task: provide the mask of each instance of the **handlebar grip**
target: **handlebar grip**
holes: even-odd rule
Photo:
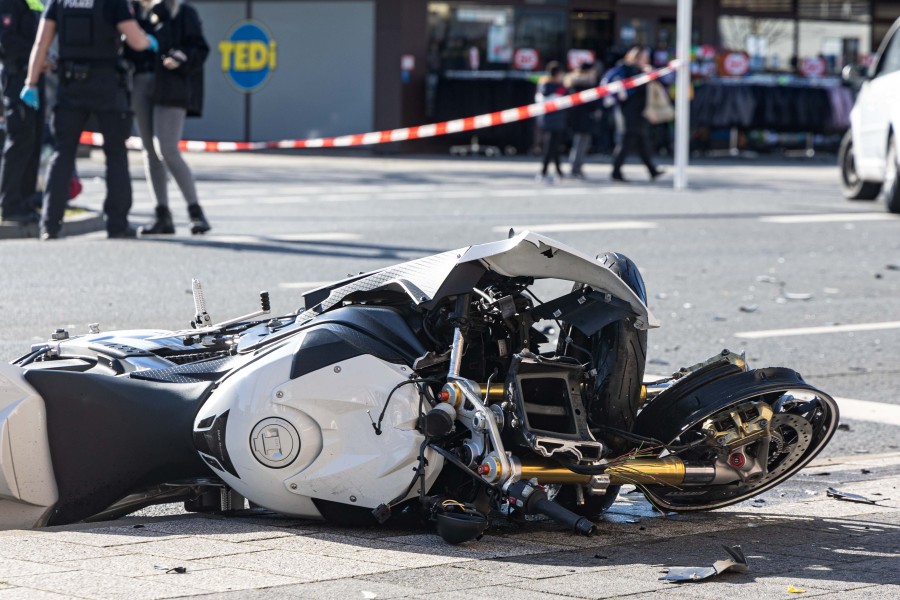
[[[550,500],[545,497],[535,500],[531,507],[533,511],[544,515],[570,528],[577,533],[586,536],[592,536],[596,531],[596,525],[588,519],[578,515],[557,503]]]

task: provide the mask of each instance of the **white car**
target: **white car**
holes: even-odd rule
[[[851,128],[842,141],[839,157],[843,193],[849,200],[875,200],[883,191],[888,211],[900,214],[900,185],[898,181],[898,162],[900,155],[900,18],[893,25],[882,42],[875,61],[864,78],[855,104],[850,114]]]

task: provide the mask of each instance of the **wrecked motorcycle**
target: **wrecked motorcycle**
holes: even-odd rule
[[[192,329],[101,332],[97,325],[80,337],[61,330],[10,365],[0,365],[0,527],[33,527],[112,518],[155,503],[184,501],[187,511],[212,511],[243,507],[243,502],[287,515],[354,523],[407,519],[432,521],[443,539],[456,544],[482,535],[491,513],[513,517],[541,514],[587,536],[596,530],[592,518],[612,505],[622,484],[635,484],[655,507],[668,511],[710,510],[736,503],[776,486],[812,460],[832,437],[839,419],[835,401],[787,368],[749,369],[742,356],[727,351],[657,381],[643,382],[648,330],[658,325],[647,306],[644,282],[634,262],[615,252],[592,258],[540,234],[511,232],[509,239],[450,251],[347,278],[304,294],[305,307],[288,316],[270,317],[268,294],[261,293],[261,310],[216,324],[210,319],[200,283],[195,281]],[[542,301],[533,293],[534,282],[548,279],[563,287],[556,297]]]

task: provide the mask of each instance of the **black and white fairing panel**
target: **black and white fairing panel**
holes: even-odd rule
[[[240,369],[225,379],[204,405],[195,419],[194,441],[202,457],[227,484],[254,503],[283,514],[316,518],[321,517],[313,498],[371,509],[397,499],[411,485],[418,462],[418,453],[424,438],[416,429],[420,399],[415,385],[403,385],[392,394],[379,436],[371,425],[384,408],[390,391],[413,375],[409,367],[393,364],[369,354],[356,355],[304,373],[294,364],[306,337],[315,329],[293,336],[290,341],[253,362],[253,368]],[[426,488],[430,487],[443,466],[443,457],[427,449]],[[408,496],[418,493],[415,485]]]
[[[407,293],[416,304],[427,307],[433,300],[462,293],[468,293],[485,271],[490,270],[509,277],[533,277],[537,279],[558,279],[590,285],[596,291],[609,294],[627,303],[635,317],[635,327],[642,329],[658,327],[659,323],[642,300],[613,272],[594,258],[548,237],[526,231],[508,239],[449,251],[352,277],[304,294],[305,306],[310,308],[299,315],[298,322],[304,322],[341,304],[355,294],[384,289],[393,289]]]
[[[46,407],[42,398],[24,378],[24,371],[14,366],[0,363],[0,529],[29,528],[46,524],[46,518],[58,499],[58,490],[54,477],[47,431]]]

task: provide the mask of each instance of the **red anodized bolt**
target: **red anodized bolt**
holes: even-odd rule
[[[729,456],[729,465],[734,468],[738,469],[742,468],[745,464],[746,458],[742,452],[736,452]]]

